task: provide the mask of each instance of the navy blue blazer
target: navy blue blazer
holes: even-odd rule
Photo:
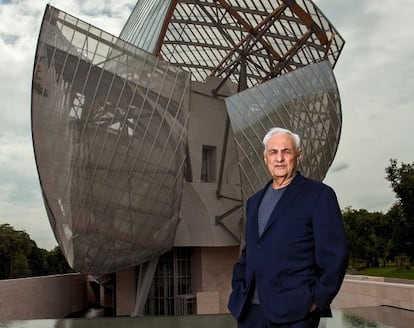
[[[261,237],[259,239],[257,219],[259,205],[264,194],[271,181],[261,190],[248,199],[246,207],[246,227],[245,244],[239,260],[233,267],[232,287],[228,307],[233,316],[238,320],[245,306],[249,304],[254,284],[257,286],[261,308],[267,319],[274,323],[283,323],[302,319],[306,317],[312,304],[315,303],[322,316],[331,316],[330,304],[340,288],[346,271],[348,259],[348,243],[337,198],[333,189],[321,182],[304,177],[298,172],[283,194],[272,213]]]

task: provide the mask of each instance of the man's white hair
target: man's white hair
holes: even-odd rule
[[[290,130],[278,127],[273,127],[275,128],[271,128],[266,134],[263,139],[264,150],[268,149],[267,148],[268,141],[269,141],[271,137],[277,134],[286,134],[291,136],[294,140],[296,148],[296,150],[300,150],[300,137],[298,134],[294,133],[291,131]]]

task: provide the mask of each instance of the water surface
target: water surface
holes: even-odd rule
[[[111,327],[122,328],[195,328],[236,328],[236,323],[230,315],[222,314],[224,315],[205,315],[162,317],[145,317],[141,318],[119,317],[80,318],[62,319],[26,320],[0,321],[0,328],[107,328]],[[379,307],[374,307],[354,308],[338,310],[333,310],[333,318],[322,318],[319,328],[410,328],[414,327],[414,312],[390,307],[381,306]]]

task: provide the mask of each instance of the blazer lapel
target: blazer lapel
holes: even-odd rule
[[[262,236],[266,233],[270,226],[274,224],[280,216],[286,207],[292,202],[293,202],[296,197],[300,191],[300,187],[305,180],[303,176],[298,172],[297,174],[288,187],[284,192],[282,196],[273,210],[272,213],[264,230]]]
[[[269,185],[273,182],[269,181],[263,189],[258,192],[255,196],[255,200],[251,205],[252,207],[250,211],[250,213],[255,216],[251,220],[247,220],[250,221],[254,232],[254,236],[256,236],[256,242],[259,238],[258,221],[258,214],[259,206]]]

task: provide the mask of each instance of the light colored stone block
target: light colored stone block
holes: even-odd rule
[[[197,302],[197,314],[215,314],[220,313],[220,293],[217,291],[211,291],[209,292],[200,292],[196,294]]]
[[[386,305],[410,310],[414,310],[414,284],[400,283],[395,278],[392,283],[388,282],[384,282],[384,278],[378,277],[350,276],[346,276],[342,286],[338,294],[332,304],[332,308],[338,308],[361,307]]]
[[[62,318],[71,313],[85,310],[88,304],[87,281],[87,276],[80,274],[68,274],[62,275],[4,280],[0,280],[0,320],[48,319],[51,318]]]

